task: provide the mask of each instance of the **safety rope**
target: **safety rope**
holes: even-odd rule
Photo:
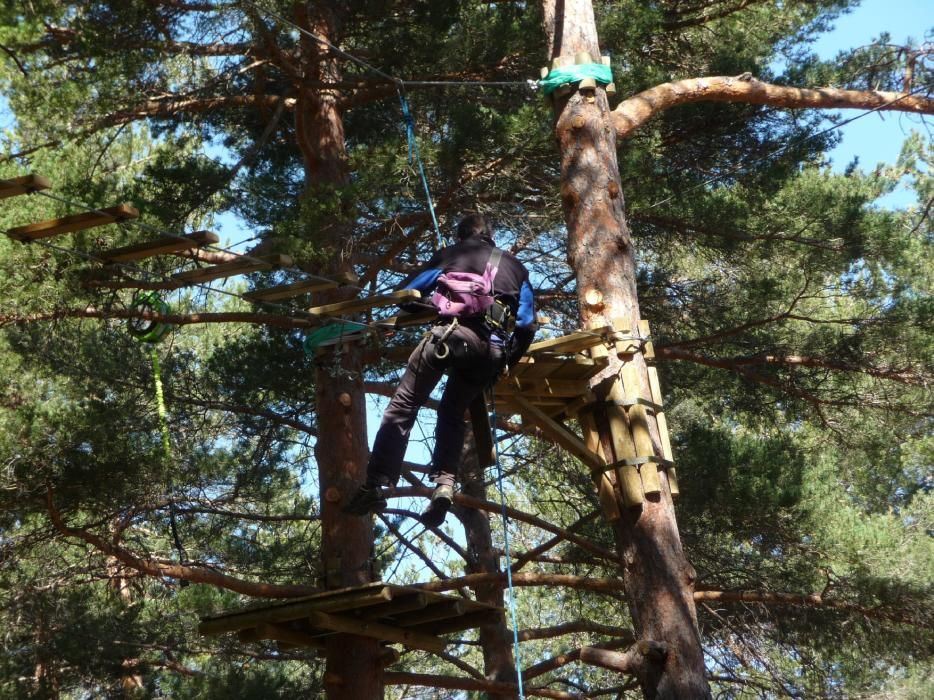
[[[398,92],[401,106],[402,115],[406,130],[406,134],[409,150],[409,163],[411,164],[414,153],[426,198],[437,240],[438,247],[442,246],[442,237],[435,212],[428,182],[424,169],[415,132],[415,124],[404,92],[400,88]]]
[[[497,472],[497,480],[500,497],[504,536],[504,552],[506,561],[507,583],[509,595],[509,606],[512,629],[517,683],[520,700],[525,700],[523,685],[520,655],[515,590],[512,578],[512,565],[509,535],[509,520],[507,511],[502,468],[496,434],[497,419],[495,393],[491,386],[490,395],[492,426],[491,430],[495,464]]]
[[[162,445],[163,451],[167,464],[171,464],[172,456],[172,450],[161,373],[161,366],[157,348],[154,344],[151,349],[151,355],[155,393]],[[178,533],[176,508],[174,502],[174,497],[170,495],[169,504],[170,526],[173,542],[181,563],[187,562],[187,555],[183,547]],[[180,585],[184,587],[188,584],[187,580],[182,579]]]

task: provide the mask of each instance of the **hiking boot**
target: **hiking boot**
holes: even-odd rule
[[[378,485],[365,485],[359,488],[357,492],[343,508],[344,513],[355,515],[365,515],[383,511],[387,506],[387,502],[382,487]]]
[[[441,485],[436,487],[432,495],[430,503],[419,517],[419,520],[425,525],[429,527],[438,527],[444,522],[446,515],[452,504],[453,500],[453,486]]]

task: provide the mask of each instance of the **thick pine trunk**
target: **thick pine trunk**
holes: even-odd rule
[[[616,132],[603,88],[588,94],[577,92],[555,101],[556,128],[561,158],[561,197],[568,230],[569,261],[576,273],[583,328],[606,324],[615,318],[625,318],[634,329],[641,316],[637,296],[635,254],[625,218],[616,150]],[[666,644],[668,653],[663,665],[649,668],[639,678],[645,698],[681,699],[710,697],[693,600],[694,571],[683,553],[665,473],[661,472],[662,492],[614,523],[614,533],[621,558],[629,608],[638,638]],[[587,51],[598,62],[600,55],[591,0],[545,0],[545,27],[551,58]],[[636,354],[645,388],[648,394],[648,378],[641,355]],[[601,300],[600,305],[588,306],[584,295],[592,290],[598,291],[587,298]],[[618,363],[608,371],[619,371]],[[658,447],[658,435],[652,437]]]
[[[365,585],[373,580],[371,553],[373,535],[371,519],[345,515],[340,509],[364,480],[368,454],[361,350],[352,344],[340,353],[331,352],[323,357],[316,375],[315,395],[318,436],[315,452],[318,467],[322,523],[321,582],[330,589]],[[350,184],[343,125],[335,93],[316,88],[301,90],[296,107],[296,134],[305,164],[306,197],[342,189]],[[377,639],[337,633],[327,637],[325,687],[327,700],[377,700],[383,697],[380,645]],[[303,73],[308,81],[340,81],[339,66],[316,41],[304,36],[302,43]],[[297,5],[296,18],[301,25],[337,44],[338,18],[321,4]],[[320,231],[309,232],[322,247],[339,252],[352,231],[352,218],[336,211],[324,237]],[[343,272],[337,253],[330,274]],[[325,303],[347,296],[340,293],[320,300]]]
[[[466,573],[500,573],[499,559],[493,546],[489,515],[479,510],[457,506],[453,511],[464,527],[468,557]],[[479,640],[483,655],[485,676],[487,680],[511,683],[518,682],[512,646],[506,621],[502,619],[499,623],[482,625],[479,629]],[[472,429],[468,421],[462,458],[460,478],[464,494],[476,499],[487,500],[484,470],[479,461]],[[501,582],[474,587],[476,600],[503,608],[504,604],[504,590]],[[483,696],[491,700],[509,700],[513,695],[490,694]]]

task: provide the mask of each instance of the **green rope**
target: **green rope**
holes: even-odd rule
[[[169,427],[168,428],[167,412],[164,399],[163,385],[161,378],[161,368],[157,348],[153,345],[151,352],[156,401],[164,454],[167,461],[171,461],[172,456]]]
[[[586,78],[590,78],[601,84],[607,85],[613,82],[612,73],[610,66],[595,63],[571,65],[552,69],[545,78],[539,81],[539,85],[545,95],[549,95],[561,86],[576,83]]]

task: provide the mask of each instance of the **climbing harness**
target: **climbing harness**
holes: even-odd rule
[[[445,360],[450,354],[450,348],[446,341],[447,341],[457,328],[459,324],[458,319],[455,317],[447,326],[444,331],[437,339],[434,343],[434,357],[439,360]]]

